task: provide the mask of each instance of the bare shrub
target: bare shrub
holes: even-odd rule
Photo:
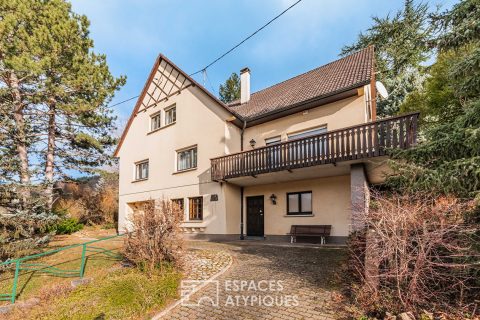
[[[143,210],[135,211],[129,219],[133,229],[131,232],[126,235],[124,250],[124,254],[127,260],[151,272],[156,268],[161,268],[166,263],[181,266],[183,254],[183,241],[180,229],[181,218],[183,214],[182,210],[175,204],[167,200],[160,201],[147,201],[144,205]]]
[[[351,238],[349,267],[353,273],[352,297],[363,312],[377,317],[386,311],[399,313],[406,311],[413,311],[420,315],[424,310],[449,314],[452,318],[478,315],[478,303],[480,279],[480,268],[479,231],[478,224],[466,218],[474,214],[474,204],[451,197],[434,197],[422,195],[408,196],[395,194],[387,197],[377,192],[371,192],[372,201],[369,213],[362,217],[367,231],[357,233]]]

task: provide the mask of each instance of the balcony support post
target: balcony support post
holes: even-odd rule
[[[240,206],[240,240],[244,240],[245,239],[244,234],[244,187],[241,187],[240,190],[240,201],[241,199]]]

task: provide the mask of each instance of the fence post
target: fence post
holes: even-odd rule
[[[83,278],[84,274],[86,258],[86,244],[83,244],[82,247],[82,255],[81,259],[80,274],[80,278]]]
[[[14,279],[14,281],[12,289],[11,303],[15,303],[16,297],[17,288],[18,284],[18,279],[20,267],[20,260],[18,259],[17,258],[15,266],[16,264]]]

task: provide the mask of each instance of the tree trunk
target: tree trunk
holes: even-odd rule
[[[21,185],[22,185],[20,194],[23,207],[29,201],[30,195],[30,180],[28,156],[25,127],[24,110],[24,103],[23,103],[19,87],[19,82],[18,78],[14,72],[10,72],[8,78],[8,85],[11,89],[13,102],[13,113],[15,125],[15,135],[14,140],[16,145],[16,149],[20,165],[18,172]]]
[[[52,208],[54,200],[53,188],[54,178],[54,166],[55,144],[56,134],[55,130],[56,126],[56,100],[53,98],[49,98],[48,124],[48,132],[47,151],[46,155],[45,176],[46,188],[45,192],[47,200],[47,208],[50,212]]]

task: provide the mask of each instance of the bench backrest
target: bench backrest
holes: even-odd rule
[[[291,228],[291,234],[310,234],[315,235],[313,234],[326,235],[326,236],[330,235],[331,229],[331,225],[292,225]]]

